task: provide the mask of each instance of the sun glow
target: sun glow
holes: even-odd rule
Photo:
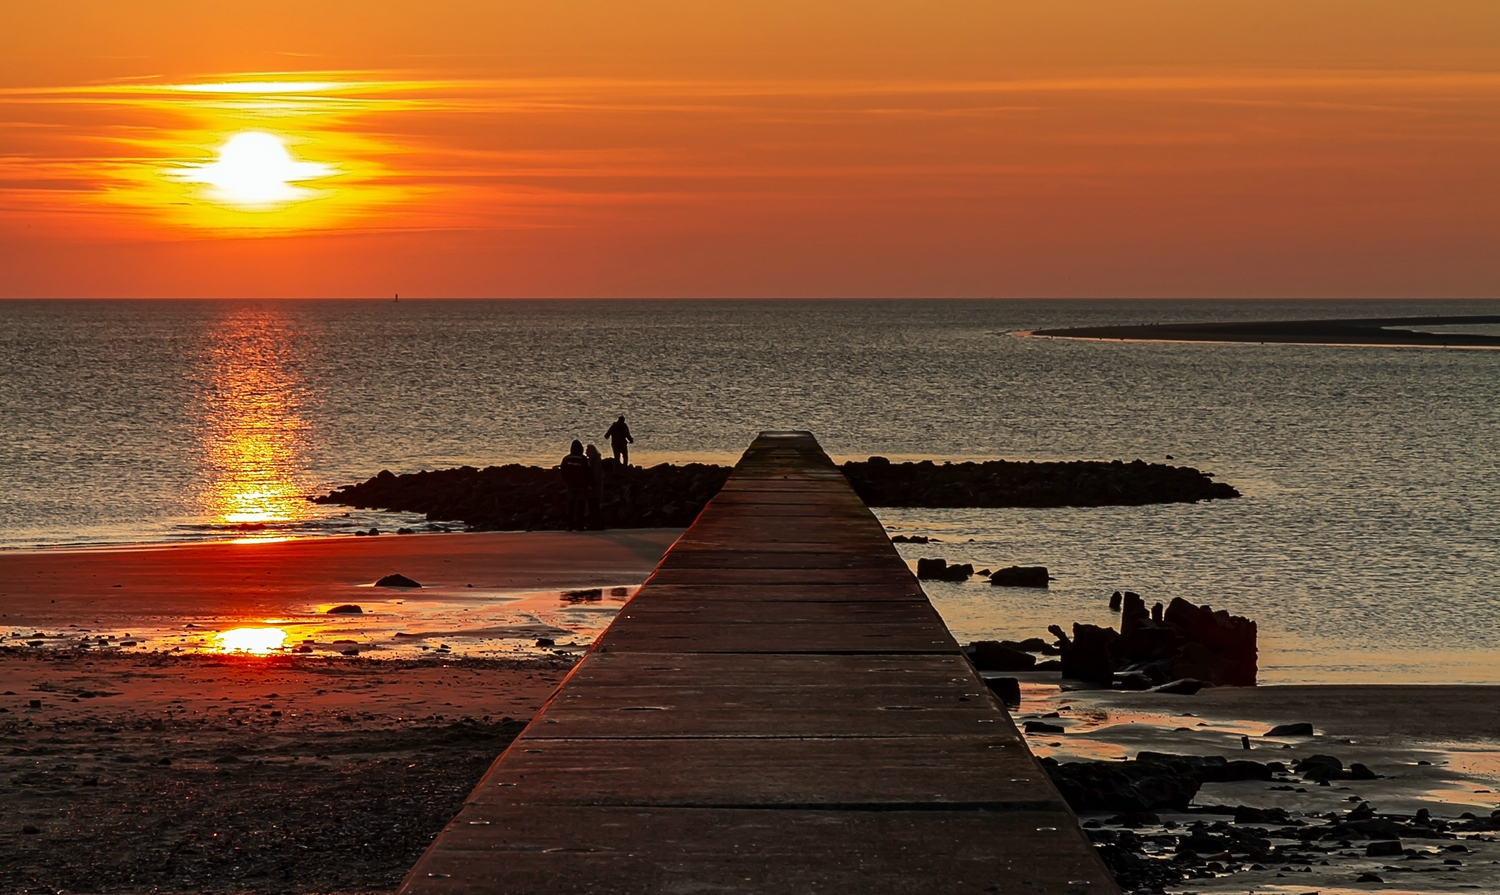
[[[216,161],[189,166],[176,174],[177,180],[208,185],[207,196],[210,200],[246,209],[268,209],[313,197],[317,193],[295,184],[338,174],[338,170],[326,164],[296,160],[281,138],[269,133],[251,131],[235,134],[219,149]]]
[[[217,651],[223,653],[240,653],[262,655],[281,650],[287,636],[284,630],[277,628],[237,628],[217,633],[216,638],[218,642]]]

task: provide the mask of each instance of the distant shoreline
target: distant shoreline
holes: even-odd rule
[[[1213,323],[1159,324],[1068,328],[1037,330],[1018,334],[1053,338],[1164,342],[1241,342],[1382,347],[1500,348],[1500,336],[1458,333],[1432,333],[1398,327],[1481,325],[1500,325],[1500,315],[1475,315],[1471,316],[1437,316]]]

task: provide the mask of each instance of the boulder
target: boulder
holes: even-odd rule
[[[1372,841],[1366,845],[1366,857],[1383,857],[1398,856],[1403,854],[1403,846],[1400,840],[1388,840],[1386,841]]]
[[[375,582],[375,586],[379,587],[394,588],[418,588],[423,587],[419,583],[401,574],[390,574],[381,578]]]
[[[1335,779],[1341,779],[1344,775],[1344,769],[1341,760],[1333,756],[1325,755],[1313,755],[1295,762],[1292,770],[1307,780],[1324,782]]]
[[[1042,763],[1063,798],[1074,811],[1099,811],[1142,812],[1162,809],[1185,810],[1200,788],[1199,779],[1185,763],[1167,761],[1079,762],[1060,764],[1051,759],[1043,759]]]
[[[1047,588],[1050,578],[1047,567],[1029,567],[1011,566],[994,571],[989,578],[991,586],[1027,587],[1032,588]]]
[[[1036,658],[1029,653],[1014,649],[997,641],[977,641],[970,644],[965,650],[978,671],[1019,671],[1030,670],[1036,663]]]
[[[1107,685],[1112,682],[1113,672],[1108,648],[1118,636],[1114,629],[1076,623],[1073,626],[1073,636],[1070,640],[1058,625],[1050,626],[1048,630],[1057,638],[1062,664],[1062,674],[1064,678]]]
[[[1010,707],[1019,707],[1021,700],[1019,682],[1018,678],[1008,677],[985,678],[986,686],[1006,705]]]
[[[326,614],[335,615],[348,615],[363,614],[362,606],[354,604],[344,604],[335,606],[326,611]]]
[[[1257,627],[1254,621],[1205,605],[1200,607],[1180,598],[1174,598],[1163,613],[1163,622],[1177,629],[1186,641],[1204,646],[1210,654],[1211,681],[1217,685],[1252,686],[1256,683],[1257,665]]]
[[[1313,724],[1306,722],[1293,723],[1278,725],[1267,732],[1263,736],[1314,736]]]

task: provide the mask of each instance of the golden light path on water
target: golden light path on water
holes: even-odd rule
[[[278,537],[278,526],[310,519],[313,511],[304,497],[311,487],[303,479],[306,468],[306,440],[309,427],[302,407],[307,389],[298,372],[303,359],[298,353],[301,333],[294,318],[271,304],[230,309],[206,334],[202,352],[199,407],[201,450],[208,484],[198,497],[200,514],[214,525],[248,533],[263,532],[266,539]]]
[[[280,628],[264,627],[241,627],[220,632],[215,635],[216,646],[215,651],[226,654],[240,654],[263,655],[281,651],[287,637],[286,632]]]

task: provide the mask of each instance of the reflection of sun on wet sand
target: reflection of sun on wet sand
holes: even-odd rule
[[[458,808],[479,777],[547,698],[577,658],[564,641],[587,643],[645,578],[680,531],[633,530],[624,532],[452,534],[0,553],[0,805],[0,891],[390,891]],[[373,581],[397,571],[425,585],[419,589],[374,588]],[[496,616],[538,618],[533,624],[493,626],[483,621]],[[327,608],[360,604],[361,614],[326,615]],[[557,651],[536,647],[543,630],[557,640]]]
[[[1038,330],[1027,335],[1062,338],[1137,341],[1250,342],[1345,345],[1500,348],[1500,336],[1475,333],[1430,331],[1455,327],[1477,327],[1500,325],[1500,316],[1486,315],[1245,322],[1166,324],[1090,327]]]

